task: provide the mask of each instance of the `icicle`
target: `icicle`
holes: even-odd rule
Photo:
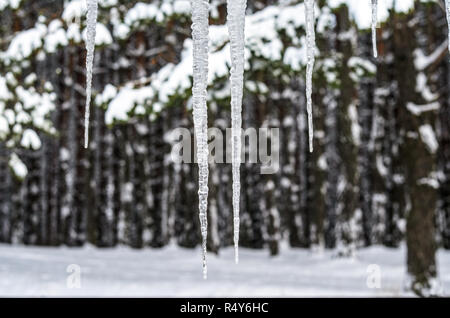
[[[207,131],[207,106],[206,102],[207,98],[208,60],[209,2],[208,0],[191,0],[192,26],[193,50],[193,106],[194,126],[197,145],[197,158],[199,170],[199,188],[198,192],[199,198],[199,215],[202,239],[202,248],[203,278],[207,278],[206,248],[207,238],[207,221],[208,187],[208,154]]]
[[[448,40],[449,52],[450,50],[450,0],[446,0],[445,3],[446,9],[446,13],[448,25],[449,32],[448,30]]]
[[[96,29],[98,9],[98,0],[87,0],[87,34],[86,47],[87,51],[86,62],[86,97],[85,120],[85,142],[84,144],[85,148],[88,148],[89,138],[89,128],[90,106],[91,98],[92,78],[92,74],[94,55],[95,43]]]
[[[313,71],[315,60],[315,33],[314,24],[315,20],[314,7],[315,3],[314,0],[305,0],[305,8],[306,28],[307,50],[307,63],[306,86],[307,107],[308,119],[309,146],[310,152],[314,151],[313,150],[313,125],[312,102],[312,79]]]
[[[378,8],[377,0],[371,0],[372,4],[372,20],[371,24],[372,32],[372,39],[373,51],[373,55],[376,59],[378,55],[377,50],[377,38],[376,29],[378,20],[377,15],[377,6]]]
[[[245,27],[245,12],[247,4],[247,0],[227,0],[227,10],[228,14],[227,19],[228,30],[230,39],[231,63],[230,82],[231,80],[231,107],[232,129],[232,169],[233,183],[232,188],[234,235],[235,257],[235,262],[238,263],[239,259],[238,253],[239,233],[240,220],[239,216],[240,196],[240,175],[241,151],[242,101],[243,93],[244,53],[244,45],[245,37],[244,33]]]

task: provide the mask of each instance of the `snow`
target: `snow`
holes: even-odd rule
[[[449,42],[445,41],[433,51],[430,55],[426,56],[424,54],[422,50],[417,48],[414,52],[415,57],[415,61],[414,61],[416,69],[420,71],[425,69],[427,68],[436,61],[447,48],[448,43]]]
[[[288,47],[285,52],[284,56],[283,61],[286,65],[289,65],[292,69],[297,70],[301,69],[302,64],[301,63],[301,56],[305,56],[306,55],[306,51],[304,47],[299,48],[295,47]]]
[[[227,0],[227,9],[228,13],[227,20],[230,41],[231,69],[230,73],[231,91],[231,108],[232,130],[232,165],[233,185],[232,183],[233,192],[232,196],[234,232],[235,258],[237,264],[239,259],[238,254],[239,228],[240,224],[239,212],[240,204],[240,187],[241,143],[242,109],[242,103],[244,82],[245,48],[245,12],[247,3],[246,0]]]
[[[119,35],[120,38],[126,38],[131,30],[136,27],[142,22],[150,20],[154,21],[158,23],[163,23],[166,18],[175,14],[180,15],[188,15],[190,12],[190,1],[186,0],[174,0],[172,1],[165,1],[160,4],[158,3],[150,3],[138,2],[128,11],[124,19],[124,23],[118,23],[115,27],[115,34]]]
[[[159,10],[158,6],[154,4],[149,4],[140,2],[136,4],[135,3],[134,7],[129,10],[126,15],[124,20],[126,24],[130,25],[137,24],[141,20],[151,20],[155,19],[160,22],[162,21],[163,17],[163,13]]]
[[[186,14],[190,12],[190,4],[188,0],[175,0],[173,3],[173,11],[178,14]]]
[[[388,168],[384,165],[383,160],[383,158],[379,155],[377,155],[376,158],[376,164],[377,170],[380,174],[380,175],[384,177],[388,175]]]
[[[45,131],[52,132],[51,123],[47,117],[48,115],[55,107],[54,101],[57,96],[53,93],[45,93],[41,94],[37,93],[33,87],[26,89],[22,86],[18,86],[15,90],[16,95],[20,102],[15,105],[20,105],[25,110],[30,113],[30,120],[34,127],[45,130]],[[19,112],[15,119],[9,124],[14,124],[14,120],[15,122],[21,113]]]
[[[67,29],[67,38],[75,43],[77,43],[81,42],[82,37],[80,29],[80,26],[81,25],[73,23],[75,24],[70,24]]]
[[[327,160],[325,154],[323,154],[319,157],[317,165],[318,165],[318,166],[321,170],[326,171],[328,169],[328,165]]]
[[[197,158],[199,174],[199,183],[198,187],[199,203],[199,214],[202,242],[202,252],[203,278],[207,279],[207,266],[206,262],[207,246],[207,233],[208,225],[207,218],[208,196],[208,177],[209,173],[208,158],[208,143],[207,128],[208,124],[207,99],[208,70],[209,36],[209,1],[201,0],[192,0],[191,4],[192,22],[193,58],[193,82],[192,91],[193,109],[194,127],[197,146]]]
[[[42,46],[42,40],[46,33],[47,29],[45,25],[38,23],[35,27],[21,32],[17,33],[11,42],[6,52],[2,53],[0,57],[6,61],[13,60],[19,60],[27,58],[36,50]]]
[[[210,278],[205,281],[198,281],[198,249],[192,250],[171,246],[161,249],[134,250],[124,247],[109,249],[97,249],[89,246],[82,248],[65,248],[11,246],[0,244],[0,296],[67,297],[79,296],[120,297],[286,297],[318,297],[322,296],[349,297],[414,296],[403,290],[403,284],[407,278],[405,264],[406,251],[403,245],[400,249],[390,249],[379,246],[359,250],[355,258],[334,258],[334,252],[326,250],[320,253],[304,250],[282,249],[281,255],[270,259],[267,251],[260,251],[241,248],[240,266],[230,266],[233,258],[233,248],[222,249],[219,257],[214,255],[209,257]],[[438,273],[445,292],[450,292],[450,252],[439,250],[437,254]],[[80,288],[68,289],[66,283],[71,274],[66,271],[70,265],[80,268]],[[369,271],[376,264],[380,270],[380,288],[368,288]]]
[[[96,30],[95,42],[95,46],[99,46],[108,45],[113,43],[113,39],[111,34],[105,25],[101,23],[97,22],[95,30]],[[85,29],[82,34],[82,37],[85,42],[87,38],[87,30]]]
[[[4,77],[0,76],[0,100],[6,100],[12,98],[12,95],[8,88],[7,83],[7,79]]]
[[[416,92],[417,92],[422,95],[422,96],[426,101],[431,102],[435,100],[439,97],[439,94],[435,93],[432,92],[430,88],[427,84],[428,80],[426,75],[422,72],[421,72],[417,75],[416,86]]]
[[[80,20],[81,18],[85,13],[87,9],[87,4],[86,0],[73,0],[65,3],[65,7],[62,16],[63,20],[67,22],[75,22]]]
[[[13,9],[17,9],[21,3],[23,1],[21,0],[0,0],[0,10],[4,10],[7,7],[9,7]]]
[[[34,27],[17,33],[9,45],[8,49],[4,52],[0,53],[0,58],[8,64],[15,61],[22,61],[28,58],[34,53],[42,49],[48,53],[54,53],[58,47],[63,47],[68,45],[70,40],[79,43],[82,39],[86,40],[86,29],[81,35],[80,22],[81,15],[85,13],[86,9],[85,0],[75,0],[67,3],[62,16],[63,20],[68,25],[64,25],[61,20],[54,20],[50,22],[48,26],[39,21]],[[112,36],[104,24],[97,23],[95,28],[97,35],[95,42],[97,46],[105,45],[113,43]],[[103,1],[105,4],[107,1]]]
[[[245,17],[245,71],[250,68],[249,59],[252,55],[273,61],[279,61],[289,65],[296,70],[300,70],[307,64],[306,53],[306,36],[298,36],[298,29],[305,25],[305,6],[303,2],[295,5],[277,6],[269,6],[264,9]],[[174,94],[186,92],[191,89],[193,42],[189,37],[184,43],[180,61],[177,65],[169,63],[158,72],[151,75],[148,87],[153,88],[146,91],[149,95],[144,100],[152,100],[152,103],[165,102]],[[215,80],[228,76],[231,59],[229,37],[226,25],[211,25],[209,29],[209,45],[210,49],[209,60],[214,62],[209,64],[208,77],[208,84],[212,84]],[[140,17],[137,13],[125,19],[126,23],[113,23],[114,27],[113,34],[117,36],[117,31],[123,36],[131,30],[131,26],[139,22]],[[128,117],[127,112],[137,106],[136,100],[121,100],[126,103],[121,114],[120,109],[116,109],[109,117],[109,124],[116,119],[123,120]],[[367,71],[372,73],[376,72],[376,66],[368,61],[355,57],[350,60],[357,72]],[[319,30],[330,23],[332,16],[329,8],[325,7],[317,16],[317,26]],[[284,51],[279,34],[281,29],[292,38],[293,44]],[[175,7],[186,7],[186,0],[173,1],[173,10],[179,14],[185,14],[185,10],[176,11]],[[222,98],[228,97],[230,89],[228,87],[220,92],[214,91],[215,97]],[[150,19],[148,6],[155,6],[155,4],[145,4],[147,14],[141,14],[142,18]],[[327,77],[335,76],[334,72],[327,72]],[[334,61],[327,59],[331,66],[335,65]],[[124,85],[128,91],[132,87]],[[314,53],[317,54],[317,49],[314,45]],[[116,88],[119,92],[124,86]],[[253,64],[253,68],[259,66]]]
[[[361,140],[360,135],[361,137],[361,128],[358,121],[358,113],[356,105],[352,104],[348,106],[348,116],[351,122],[351,129],[353,140],[356,146],[360,146]]]
[[[61,21],[59,20],[54,20],[49,24],[48,29],[48,34],[45,38],[45,42],[44,47],[47,52],[52,53],[56,52],[56,49],[61,46],[61,47],[69,45],[68,44],[68,38],[64,29],[63,30],[63,25]]]
[[[417,184],[422,185],[427,185],[435,189],[439,189],[439,182],[435,176],[431,176],[433,177],[428,177],[419,179],[417,182]]]
[[[348,64],[348,66],[353,70],[350,74],[350,76],[355,82],[359,82],[360,77],[363,77],[365,73],[375,74],[377,70],[377,67],[371,62],[362,58],[353,56],[349,59]],[[330,65],[330,69],[334,68],[335,66],[333,62],[333,65]],[[331,70],[327,73],[332,73],[332,71]]]
[[[42,130],[51,133],[55,133],[48,116],[54,108],[55,93],[45,93],[39,94],[33,86],[37,78],[35,73],[30,73],[23,81],[27,87],[17,86],[17,81],[12,73],[7,73],[5,77],[0,77],[0,138],[5,138],[11,131],[20,138],[8,139],[8,146],[13,147],[18,146],[14,143],[19,142],[23,147],[35,149],[40,148],[41,142],[35,130]],[[13,102],[15,107],[5,108],[7,104],[11,104]],[[16,86],[15,89],[11,89],[7,86]],[[49,83],[47,82],[43,85],[47,87]]]
[[[9,124],[6,118],[2,116],[0,116],[0,138],[3,139],[8,135],[10,131],[9,126]]]
[[[147,99],[153,96],[153,91],[151,87],[144,87],[136,89],[128,87],[122,88],[117,94],[117,89],[111,85],[107,85],[103,93],[96,99],[100,102],[113,98],[109,104],[105,117],[106,123],[110,124],[114,122],[114,120],[121,121],[126,121],[128,118],[128,113],[132,111],[136,105],[140,105],[144,104]]]
[[[176,0],[174,1],[165,1],[160,4],[139,2],[134,5],[127,13],[124,20],[126,25],[130,27],[139,25],[140,21],[150,20],[154,20],[160,23],[164,21],[165,17],[171,16],[174,14],[182,15],[186,15],[190,13],[190,2],[187,0]]]
[[[97,96],[96,101],[108,105],[106,116],[106,121],[109,125],[115,121],[124,121],[128,119],[128,114],[138,107],[151,102],[153,114],[159,112],[162,108],[162,103],[167,103],[170,97],[180,90],[184,91],[191,88],[191,82],[189,76],[192,76],[192,40],[187,40],[182,55],[182,59],[180,63],[176,65],[169,63],[158,72],[152,74],[149,80],[150,84],[143,87],[134,87],[134,83],[128,83],[119,89],[109,84],[105,88],[103,92]]]

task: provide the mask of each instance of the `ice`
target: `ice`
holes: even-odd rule
[[[420,136],[422,140],[425,144],[427,148],[430,152],[434,154],[438,150],[439,146],[434,130],[432,126],[428,124],[426,124],[419,127]]]
[[[376,59],[378,55],[377,48],[377,36],[376,32],[377,22],[377,11],[378,5],[377,0],[371,0],[372,4],[372,23],[371,21],[372,34],[373,54]]]
[[[87,149],[89,141],[89,127],[90,105],[91,99],[92,77],[92,73],[94,56],[95,42],[97,21],[98,7],[98,0],[87,0],[87,32],[86,47],[87,51],[86,62],[86,98],[85,121],[85,141],[84,145]]]
[[[414,55],[415,59],[414,62],[415,66],[418,71],[422,71],[426,69],[431,65],[436,62],[445,50],[447,50],[448,46],[448,45],[447,41],[445,41],[435,49],[432,53],[427,56],[425,56],[423,50],[419,49],[414,50]]]
[[[313,150],[313,125],[312,102],[312,79],[313,71],[315,60],[315,37],[314,20],[315,22],[314,7],[315,3],[314,0],[305,0],[305,16],[306,22],[307,44],[307,58],[306,91],[307,103],[308,123],[309,145],[310,152],[314,151]]]
[[[336,8],[344,4],[348,7],[350,15],[355,21],[355,22],[360,29],[367,29],[371,27],[371,19],[372,11],[367,9],[369,0],[327,0],[327,5],[332,8]],[[378,21],[383,22],[389,19],[389,13],[392,9],[398,12],[408,12],[414,8],[415,0],[384,0],[382,1],[378,1],[377,11],[378,15]],[[427,2],[426,0],[422,1]]]
[[[243,81],[244,65],[245,61],[244,56],[244,45],[245,37],[244,33],[245,25],[245,13],[247,2],[246,0],[227,0],[228,19],[227,23],[230,40],[231,64],[231,72],[230,76],[231,86],[231,107],[232,129],[232,169],[233,181],[232,190],[234,233],[235,257],[235,262],[238,263],[239,258],[238,254],[239,232],[240,219],[239,218],[240,194],[240,175],[241,153],[241,137],[242,115]]]
[[[40,148],[42,144],[40,139],[36,132],[34,130],[30,129],[25,129],[22,135],[21,146],[26,148],[30,148],[34,150],[36,150]]]
[[[207,277],[207,265],[206,261],[207,243],[207,230],[208,226],[207,221],[208,191],[208,176],[209,172],[208,161],[207,118],[207,90],[208,68],[208,60],[209,4],[209,0],[191,0],[192,24],[193,54],[193,86],[192,90],[194,125],[197,147],[197,159],[199,170],[199,188],[198,192],[199,198],[199,213],[202,241],[202,252],[203,274],[205,280]]]
[[[136,250],[125,247],[119,247],[108,249],[99,249],[88,246],[83,248],[15,246],[0,244],[0,296],[17,297],[190,297],[370,297],[415,296],[404,290],[403,286],[406,275],[406,247],[403,243],[398,249],[375,246],[358,250],[358,257],[354,259],[332,257],[334,251],[324,249],[323,254],[316,254],[307,249],[282,249],[280,255],[275,258],[269,258],[267,251],[242,248],[240,252],[246,258],[238,267],[229,265],[228,257],[233,256],[233,248],[220,249],[220,256],[212,255],[209,259],[209,266],[213,272],[207,281],[198,281],[198,262],[197,255],[198,251],[171,246],[160,249],[150,249]],[[437,259],[439,278],[448,297],[450,289],[450,252],[440,249],[437,253]],[[382,271],[380,288],[368,288],[367,281],[369,277],[367,270],[371,264],[378,264]],[[80,288],[67,288],[67,282],[71,273],[65,272],[71,264],[78,265],[81,270],[80,280]]]

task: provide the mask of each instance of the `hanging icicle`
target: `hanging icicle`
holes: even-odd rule
[[[207,240],[207,216],[208,194],[208,154],[207,131],[207,89],[208,67],[208,60],[209,0],[191,0],[192,26],[193,50],[193,87],[192,91],[193,97],[193,107],[194,127],[197,145],[197,158],[199,170],[199,188],[198,192],[199,198],[199,215],[202,239],[202,248],[203,278],[207,278],[206,248]]]
[[[240,217],[239,219],[240,195],[240,175],[241,153],[241,141],[242,109],[243,87],[244,80],[243,76],[244,70],[245,13],[247,2],[246,0],[227,0],[227,10],[228,14],[227,19],[228,30],[230,39],[231,63],[230,79],[231,83],[231,108],[232,130],[232,178],[233,176],[232,191],[233,216],[234,230],[235,261],[237,264],[239,260],[238,251]]]
[[[85,126],[85,140],[84,145],[88,149],[89,137],[90,105],[91,99],[92,79],[93,65],[95,45],[96,29],[98,10],[98,0],[87,0],[87,32],[86,47],[87,51],[86,60],[86,91]]]
[[[450,0],[446,0],[445,2],[446,12],[448,27],[448,42],[449,52],[450,50]]]
[[[378,21],[377,6],[378,8],[377,0],[371,0],[372,4],[372,20],[371,24],[372,32],[372,37],[373,55],[376,59],[378,55],[377,48],[377,33],[376,29]]]
[[[315,60],[315,30],[314,25],[315,19],[314,8],[315,4],[314,0],[305,0],[306,39],[307,41],[307,60],[306,89],[307,105],[308,123],[309,145],[310,152],[313,152],[313,125],[312,102],[312,79],[313,71]]]

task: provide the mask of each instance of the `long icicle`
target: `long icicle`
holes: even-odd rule
[[[378,16],[377,12],[378,6],[377,0],[371,0],[372,4],[372,19],[371,23],[372,33],[372,41],[373,51],[373,55],[376,59],[378,57],[377,46],[377,31],[376,31],[378,20]]]
[[[312,101],[312,79],[313,71],[315,60],[315,31],[314,27],[315,17],[314,11],[315,1],[313,0],[305,0],[305,13],[306,29],[307,51],[307,60],[306,83],[307,111],[308,117],[308,123],[309,145],[310,152],[313,152],[313,124]]]
[[[87,52],[86,59],[86,97],[85,120],[85,132],[84,139],[85,137],[84,147],[88,149],[89,139],[89,132],[90,110],[91,97],[92,83],[92,79],[93,65],[95,45],[96,29],[98,10],[98,0],[87,0],[87,31],[86,48]]]
[[[209,172],[208,165],[207,121],[207,90],[208,68],[208,60],[209,4],[209,0],[191,0],[192,26],[193,50],[193,88],[192,88],[194,127],[197,145],[197,159],[199,170],[199,188],[198,192],[199,198],[199,215],[202,239],[202,254],[203,278],[207,279],[207,264],[206,260],[207,246],[207,230],[208,226],[207,217],[208,193],[208,176]]]
[[[449,52],[450,50],[450,0],[446,0],[445,2],[446,10],[446,14],[448,26],[448,40]]]
[[[230,40],[231,64],[230,78],[231,84],[231,107],[232,129],[232,178],[233,176],[232,189],[233,217],[234,229],[235,262],[239,263],[239,255],[238,251],[239,241],[239,232],[240,220],[239,216],[240,204],[240,176],[241,154],[241,137],[242,115],[242,108],[243,88],[244,80],[243,76],[244,72],[244,66],[245,16],[245,12],[247,4],[247,0],[227,0],[227,23]]]

